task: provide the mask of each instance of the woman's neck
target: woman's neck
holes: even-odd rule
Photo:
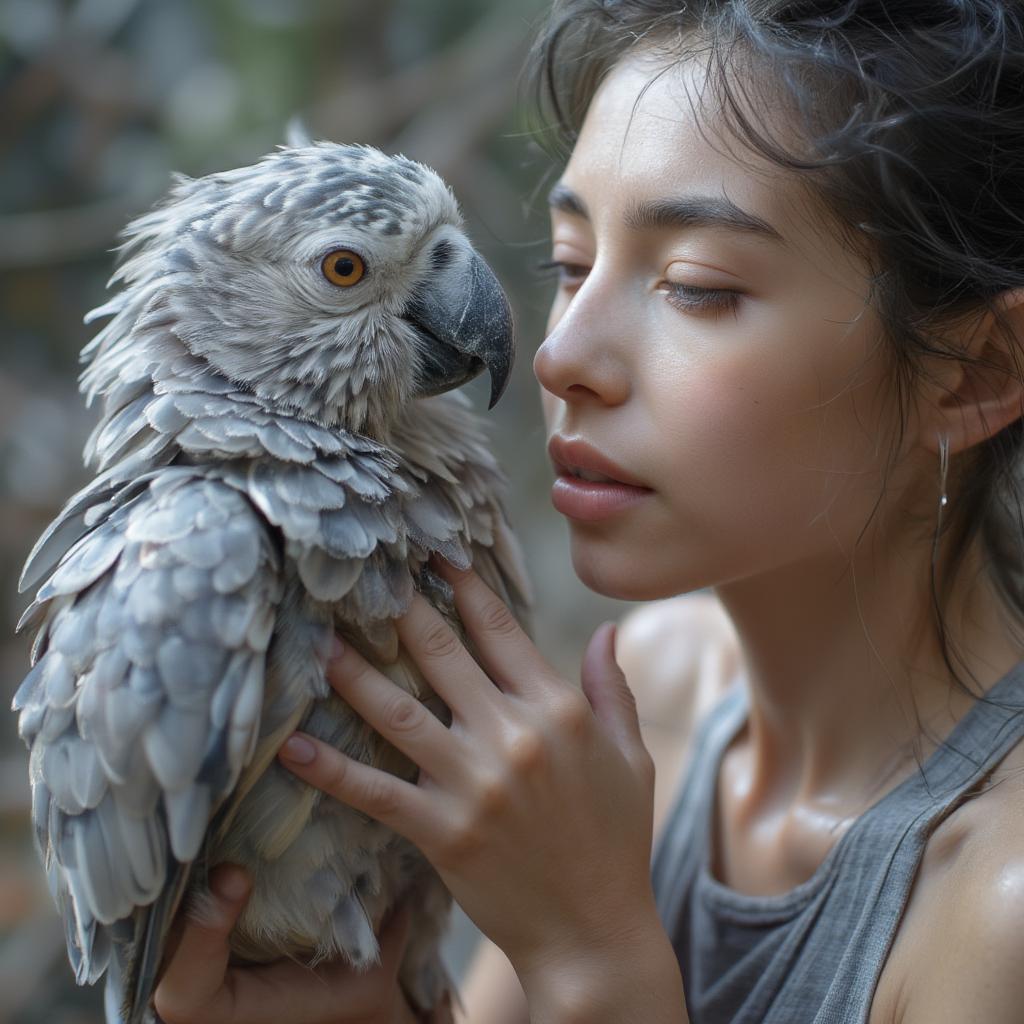
[[[929,589],[930,559],[929,550],[911,561],[905,556],[876,559],[873,568],[837,557],[833,564],[805,563],[714,588],[734,623],[744,651],[750,699],[749,727],[745,735],[749,807],[827,801],[829,805],[864,809],[888,787],[887,782],[930,753],[974,702],[955,682],[943,660]],[[988,689],[1024,657],[1024,648],[1014,642],[998,599],[979,566],[977,547],[972,547],[962,566],[957,586],[944,612],[952,659],[960,677],[978,693]]]

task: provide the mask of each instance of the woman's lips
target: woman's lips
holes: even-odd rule
[[[557,475],[551,490],[551,501],[556,510],[573,519],[584,521],[601,520],[619,513],[652,495],[654,491],[643,484],[595,446],[580,437],[566,437],[555,433],[549,440],[548,451]],[[606,478],[601,480],[588,480],[576,475],[574,470]]]
[[[595,521],[604,519],[619,513],[643,501],[655,493],[651,489],[618,482],[598,482],[581,479],[563,470],[554,481],[551,492],[551,503],[557,511],[571,518],[583,521]]]
[[[548,443],[548,454],[557,473],[580,470],[603,477],[609,478],[609,482],[620,483],[634,487],[647,489],[644,483],[614,461],[597,447],[581,437],[565,437],[559,434],[553,434]]]

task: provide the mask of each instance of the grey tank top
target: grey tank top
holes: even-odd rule
[[[812,877],[785,894],[753,897],[728,888],[713,878],[709,861],[719,760],[746,721],[746,690],[739,685],[714,706],[697,729],[688,772],[655,851],[652,872],[659,913],[680,962],[689,1013],[693,1024],[863,1024],[867,1021],[876,984],[904,910],[927,839],[938,824],[1024,735],[1024,665],[1022,661],[977,701],[921,767],[858,817],[832,848]]]

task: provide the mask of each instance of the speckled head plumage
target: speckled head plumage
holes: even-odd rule
[[[155,323],[179,341],[189,356],[275,407],[326,424],[380,437],[409,399],[454,388],[487,368],[492,372],[492,405],[505,384],[512,359],[512,325],[508,304],[494,276],[467,240],[456,200],[440,177],[424,165],[365,146],[320,143],[282,148],[252,165],[195,179],[179,177],[165,201],[127,226],[119,270],[111,280],[124,291],[92,315],[117,314],[84,353],[92,364],[83,375],[83,388],[91,395],[108,390],[112,366],[128,346],[147,343]]]

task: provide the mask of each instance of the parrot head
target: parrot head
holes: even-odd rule
[[[366,146],[320,143],[284,147],[250,166],[193,179],[178,177],[168,197],[158,207],[127,225],[119,270],[111,281],[148,298],[138,320],[157,318],[193,357],[273,405],[328,425],[374,435],[383,432],[409,399],[433,395],[458,387],[488,369],[493,407],[507,384],[515,351],[509,303],[495,276],[467,239],[456,200],[438,175],[422,164]]]

